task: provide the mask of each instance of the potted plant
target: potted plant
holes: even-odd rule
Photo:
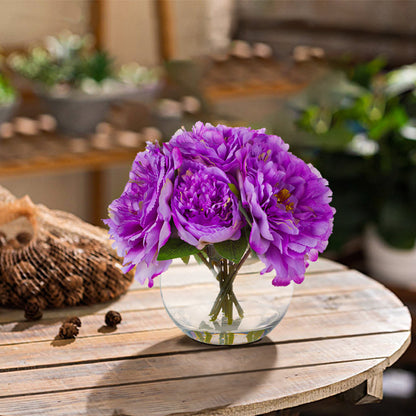
[[[5,122],[9,120],[14,111],[17,104],[16,92],[6,77],[0,72],[0,125]]]
[[[382,71],[383,62],[378,59],[364,65],[359,65],[345,73],[336,72],[337,82],[328,82],[328,78],[320,82],[318,99],[311,100],[310,90],[297,101],[298,116],[297,125],[308,134],[308,138],[324,157],[317,164],[329,179],[336,195],[342,195],[342,190],[334,186],[340,176],[345,179],[341,184],[346,195],[352,195],[353,207],[341,204],[343,196],[334,198],[334,204],[338,211],[337,219],[359,217],[358,226],[365,229],[365,249],[370,273],[384,281],[394,279],[396,284],[408,284],[409,279],[416,280],[416,190],[416,64],[389,71]]]
[[[157,83],[157,73],[140,66],[122,68],[120,74],[116,73],[113,59],[104,51],[97,50],[93,46],[93,39],[91,35],[80,36],[69,33],[65,33],[57,37],[46,37],[45,46],[39,46],[32,49],[26,54],[13,54],[9,59],[9,64],[13,70],[34,83],[34,90],[45,103],[51,114],[56,118],[58,128],[62,133],[70,135],[84,135],[93,132],[97,124],[104,119],[112,102],[124,98],[137,96],[138,92],[147,85],[151,87]]]

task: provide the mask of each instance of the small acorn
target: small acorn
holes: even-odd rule
[[[107,312],[105,316],[105,324],[110,327],[115,327],[121,322],[122,318],[120,313],[119,312],[110,310],[110,311]]]
[[[79,331],[77,326],[73,323],[68,322],[64,322],[61,326],[59,330],[59,337],[63,339],[69,339],[74,338],[78,335]]]
[[[77,326],[77,327],[81,327],[82,325],[80,318],[76,316],[72,316],[64,321],[64,323],[71,323]]]
[[[25,304],[25,313],[24,315],[26,319],[32,321],[41,319],[43,315],[40,305],[40,304],[35,297],[28,299]]]

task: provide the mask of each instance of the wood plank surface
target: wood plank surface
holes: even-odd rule
[[[393,333],[369,335],[284,343],[264,343],[255,347],[257,359],[253,360],[253,346],[220,349],[208,347],[199,351],[192,350],[173,355],[153,355],[150,347],[138,353],[138,359],[106,361],[65,366],[60,369],[61,377],[54,381],[55,367],[40,368],[37,372],[37,377],[32,385],[27,382],[35,371],[31,370],[13,371],[0,373],[0,385],[4,386],[0,394],[0,398],[21,396],[36,393],[60,391],[64,382],[66,389],[82,389],[95,386],[118,385],[122,379],[122,384],[155,382],[170,379],[210,376],[222,374],[241,373],[271,369],[298,367],[330,363],[339,363],[391,357],[407,340],[409,336],[405,331]]]
[[[313,295],[297,296],[293,298],[287,314],[285,320],[292,320],[301,321],[306,316],[308,320],[316,319],[323,325],[332,318],[327,316],[337,312],[365,311],[378,310],[381,303],[384,307],[380,310],[400,308],[401,305],[394,296],[386,296],[385,292],[378,289],[366,289],[366,290],[342,293],[338,295],[321,296]],[[27,321],[0,324],[0,352],[3,345],[54,340],[63,321],[54,317],[45,319],[33,322]],[[149,310],[124,311],[118,308],[123,314],[123,321],[114,333],[120,334],[144,331],[169,329],[176,327],[163,307]],[[109,328],[104,328],[104,311],[93,315],[81,316],[82,325],[78,339],[83,337],[100,336],[109,332]],[[364,305],[362,299],[366,299]],[[68,317],[68,311],[65,316]]]
[[[132,310],[154,309],[163,307],[159,288],[147,289],[138,288],[134,284],[127,294],[115,301],[96,305],[75,307],[68,309],[62,309],[48,310],[44,311],[44,319],[62,319],[69,315],[82,315],[102,312],[111,307],[119,310],[120,312]],[[338,271],[336,272],[325,272],[325,275],[318,273],[307,276],[304,283],[295,287],[294,297],[300,296],[304,294],[333,294],[371,287],[377,288],[386,291],[381,285],[358,272],[354,271]],[[21,310],[9,310],[0,308],[0,324],[8,322],[13,322],[25,320]],[[264,290],[259,289],[255,279],[255,274],[253,274],[253,279],[247,279],[246,283],[242,285],[240,293],[249,295],[258,294],[263,294]],[[168,270],[166,278],[175,281],[176,275],[180,276],[181,272],[176,272],[176,267]],[[184,283],[173,285],[171,290],[176,290],[180,296],[180,287],[187,284]],[[270,283],[270,293],[274,293],[278,294],[278,288],[273,287]],[[204,276],[204,269],[195,271],[200,273]],[[205,296],[201,288],[201,297]]]
[[[48,416],[53,415],[86,415],[90,416],[109,415],[143,416],[196,414],[215,415],[253,415],[269,411],[295,406],[337,394],[362,382],[383,369],[383,359],[376,360],[345,362],[341,364],[328,364],[320,366],[306,366],[299,369],[290,368],[286,369],[254,372],[247,374],[236,374],[165,381],[157,383],[137,384],[122,386],[100,387],[89,389],[19,397],[0,401],[0,414],[9,416],[14,415],[18,416],[36,414]]]
[[[26,322],[21,311],[1,309],[0,317],[0,416],[19,415],[107,415],[142,416],[163,415],[254,415],[295,406],[338,394],[368,381],[380,379],[380,373],[400,356],[409,344],[411,319],[408,311],[398,298],[378,283],[361,274],[330,261],[320,259],[308,272],[304,283],[296,287],[287,316],[269,335],[258,343],[235,347],[219,347],[197,343],[184,336],[174,325],[163,308],[158,288],[145,289],[134,284],[127,294],[112,303],[46,311],[42,320],[35,322]],[[201,302],[204,294],[204,271],[197,265],[185,267],[176,262],[164,277],[173,281],[166,289],[175,294],[179,302],[186,286],[186,273],[201,271]],[[67,315],[79,315],[83,322],[76,340],[55,339],[59,326]],[[259,290],[254,282],[259,266],[251,265],[245,268],[246,277],[239,296],[270,296],[276,288],[271,286],[269,291]],[[105,313],[109,308],[121,311],[124,319],[115,331],[103,326]],[[381,386],[377,385],[370,393],[376,398]]]
[[[204,350],[208,348],[219,348],[188,341],[176,327],[169,329],[138,332],[101,334],[90,337],[80,337],[75,340],[51,340],[32,343],[23,343],[0,346],[0,371],[22,368],[33,368],[37,366],[50,366],[67,363],[134,357],[142,355],[141,351],[152,349],[154,354],[162,354],[196,350]],[[263,342],[283,342],[344,336],[352,336],[375,333],[386,333],[406,330],[410,322],[410,317],[405,308],[400,308],[388,316],[381,310],[371,311],[367,314],[363,311],[354,313],[339,314],[329,317],[317,315],[313,318],[284,319],[281,323],[282,327],[274,329]],[[371,321],[366,322],[361,319],[367,317],[374,320],[374,326]],[[51,355],[51,345],[55,349]]]

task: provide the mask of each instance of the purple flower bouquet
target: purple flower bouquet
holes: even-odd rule
[[[219,291],[210,311],[210,320],[215,321],[221,312],[228,322],[232,323],[234,307],[241,319],[245,314],[233,291],[233,283],[242,265],[251,254],[265,264],[261,274],[273,272],[272,284],[276,286],[287,286],[292,282],[302,283],[308,262],[317,260],[318,254],[325,249],[332,230],[334,210],[330,205],[332,193],[317,170],[289,152],[289,147],[280,137],[266,134],[264,129],[234,128],[221,125],[215,126],[198,122],[191,131],[180,129],[164,146],[148,143],[146,150],[138,154],[133,164],[127,184],[121,196],[109,205],[109,219],[105,220],[119,255],[124,257],[124,268],[126,272],[135,267],[135,279],[152,287],[155,277],[166,271],[174,258],[182,258],[186,263],[192,255],[215,274],[219,283]]]

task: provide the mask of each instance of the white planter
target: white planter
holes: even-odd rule
[[[366,231],[365,238],[365,245],[364,243],[367,265],[370,276],[374,277],[386,284],[399,287],[416,289],[416,244],[413,249],[407,250],[397,249],[390,246],[382,240],[376,232],[374,228],[370,228]]]

